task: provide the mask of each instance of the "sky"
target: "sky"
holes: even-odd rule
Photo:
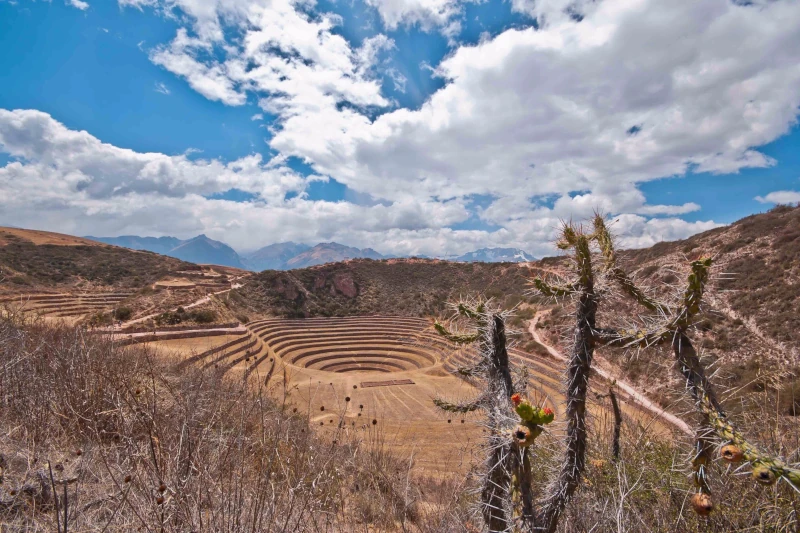
[[[337,242],[398,255],[449,256],[484,247],[519,247],[538,256],[552,254],[554,236],[562,220],[584,220],[598,209],[610,217],[623,246],[640,247],[685,237],[782,204],[800,201],[800,2],[791,0],[257,0],[0,0],[0,224],[81,235],[210,236],[245,252],[276,242]]]

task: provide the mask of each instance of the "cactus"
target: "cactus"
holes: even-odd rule
[[[585,464],[587,434],[586,419],[586,398],[594,346],[594,332],[598,301],[594,289],[594,274],[591,249],[595,234],[587,234],[579,227],[565,223],[557,245],[564,250],[574,249],[575,280],[558,287],[538,278],[532,283],[545,297],[573,297],[576,302],[575,332],[567,373],[566,433],[564,459],[557,475],[539,502],[534,502],[531,468],[530,447],[555,416],[550,409],[534,406],[522,397],[527,379],[519,380],[516,388],[511,376],[506,345],[504,316],[483,302],[473,306],[462,304],[456,306],[459,315],[475,323],[475,331],[471,333],[452,332],[439,322],[435,324],[436,331],[451,341],[460,344],[478,342],[480,358],[472,367],[458,369],[458,373],[470,379],[481,381],[484,391],[477,399],[460,403],[435,400],[437,406],[448,412],[465,412],[480,409],[485,410],[490,434],[487,444],[488,451],[481,495],[482,515],[490,532],[509,531],[513,528],[551,533],[556,530],[563,510],[580,484]]]
[[[690,272],[680,301],[672,305],[658,302],[636,286],[629,276],[618,266],[612,238],[600,215],[595,217],[595,233],[601,235],[599,239],[605,260],[605,268],[611,278],[621,287],[622,291],[648,310],[656,314],[651,327],[641,330],[595,330],[597,342],[619,346],[648,346],[670,343],[678,369],[685,381],[686,387],[698,411],[704,418],[703,441],[712,434],[725,443],[731,459],[748,461],[752,466],[752,478],[763,484],[771,484],[781,478],[800,491],[800,470],[789,466],[781,460],[763,452],[745,438],[728,419],[707,376],[704,368],[688,336],[689,329],[700,312],[704,294],[713,262],[712,258],[703,258],[689,262]],[[704,467],[695,466],[695,480],[702,494],[708,494],[709,490],[704,478]],[[695,459],[709,456],[707,441],[702,446]]]
[[[475,325],[475,332],[466,334],[450,332],[444,325],[437,322],[434,326],[437,332],[450,341],[460,345],[478,343],[480,358],[472,367],[458,369],[459,374],[473,380],[483,381],[483,393],[477,398],[466,402],[454,403],[438,398],[434,400],[435,405],[446,412],[465,413],[480,409],[485,412],[489,431],[485,469],[481,491],[481,514],[490,531],[504,532],[510,529],[513,519],[511,515],[512,477],[517,480],[524,475],[520,473],[522,461],[515,460],[521,448],[517,443],[518,437],[514,437],[515,419],[510,415],[513,411],[511,399],[516,389],[509,366],[504,315],[481,301],[473,305],[462,303],[455,305],[458,315]],[[530,438],[530,433],[523,435],[522,440]]]

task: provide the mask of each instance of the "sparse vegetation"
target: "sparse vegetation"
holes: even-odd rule
[[[293,413],[291,397],[275,402],[263,385],[253,388],[239,380],[228,381],[190,367],[179,373],[142,347],[122,347],[101,336],[88,336],[77,328],[47,326],[7,318],[0,321],[0,458],[4,478],[0,490],[0,523],[14,531],[53,531],[67,523],[69,531],[317,531],[345,531],[356,525],[383,530],[458,531],[467,519],[453,493],[459,490],[453,481],[413,480],[406,464],[399,463],[382,451],[379,432],[370,426],[362,432],[335,431],[332,439],[315,437],[306,418]],[[431,502],[433,511],[421,502]]]
[[[171,271],[185,269],[188,263],[175,259],[148,252],[127,250],[123,248],[100,246],[63,246],[48,244],[38,245],[19,239],[0,246],[0,265],[3,269],[17,272],[8,281],[15,279],[31,284],[48,286],[78,283],[82,281],[112,286],[137,288],[144,284],[153,282],[166,275]]]

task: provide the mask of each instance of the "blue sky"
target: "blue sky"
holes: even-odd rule
[[[208,235],[245,250],[288,239],[310,243],[333,240],[390,253],[454,254],[485,246],[513,246],[548,254],[558,219],[584,217],[597,207],[618,219],[615,228],[626,246],[645,246],[663,239],[681,238],[771,207],[777,202],[800,201],[800,66],[800,5],[789,0],[744,6],[727,0],[663,3],[656,2],[531,0],[468,2],[456,0],[365,0],[308,2],[243,0],[0,1],[0,224],[85,234]],[[684,19],[680,29],[667,22]]]

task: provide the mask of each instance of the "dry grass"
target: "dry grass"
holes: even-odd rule
[[[0,430],[0,450],[4,471],[0,494],[0,522],[4,531],[64,531],[65,520],[71,531],[365,531],[370,530],[463,531],[463,506],[451,481],[419,483],[411,478],[407,465],[395,461],[383,451],[379,434],[371,429],[347,439],[335,434],[322,438],[310,431],[307,419],[293,413],[290,404],[271,399],[264,388],[190,369],[180,375],[142,346],[120,347],[105,338],[87,335],[80,329],[27,323],[11,317],[0,322]],[[430,498],[421,494],[431,483],[439,487]],[[59,499],[49,496],[54,485]]]
[[[332,409],[342,398],[326,398],[325,416],[335,420],[317,432],[320,396],[311,401],[314,415],[289,403],[296,391],[268,390],[262,385],[191,368],[181,373],[142,346],[119,347],[106,338],[85,334],[82,329],[28,322],[12,315],[0,321],[0,464],[4,470],[0,493],[0,531],[63,531],[65,506],[69,531],[393,531],[454,532],[481,531],[473,513],[472,479],[464,474],[423,478],[390,453],[402,436],[393,433],[386,417],[377,425],[347,431],[347,412]],[[624,422],[621,461],[610,461],[610,428],[605,417],[592,418],[587,479],[568,509],[559,531],[797,531],[798,496],[784,484],[765,488],[715,461],[710,476],[716,509],[709,518],[700,518],[688,509],[688,496],[695,490],[689,477],[691,442],[658,440],[631,419]],[[790,461],[799,460],[800,430],[788,417],[775,416],[778,408],[767,394],[750,406],[736,419],[756,441]],[[557,461],[560,431],[538,440],[535,455],[537,491]],[[458,438],[463,425],[455,424],[437,446],[442,462],[471,451]],[[59,499],[47,496],[56,487]]]

